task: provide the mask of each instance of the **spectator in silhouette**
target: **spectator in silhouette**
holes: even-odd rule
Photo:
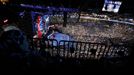
[[[16,15],[14,15],[15,13],[10,11],[9,9],[4,7],[5,10],[1,11],[4,13],[0,13],[1,18],[0,19],[0,25],[1,29],[0,34],[0,58],[1,60],[0,65],[2,69],[5,68],[7,69],[5,70],[12,70],[17,68],[21,68],[25,65],[27,64],[25,57],[27,57],[27,56],[30,52],[29,45],[28,47],[28,42],[25,35],[24,34],[17,26],[17,19],[18,19]]]
[[[24,60],[23,62],[23,60],[28,53],[30,53],[29,46],[28,48],[28,43],[26,37],[22,31],[17,27],[14,25],[16,24],[14,24],[10,22],[11,23],[7,23],[3,24],[2,29],[3,27],[3,32],[1,33],[0,40],[0,56],[1,56],[0,58],[2,59],[3,65],[11,68],[15,68],[19,67],[20,69],[20,65],[22,67],[21,65],[25,66],[23,65],[26,64]]]
[[[1,36],[0,34],[0,57],[1,61],[0,64],[0,68],[4,68],[9,71],[10,70],[24,70],[28,68],[43,68],[43,67],[45,63],[45,62],[38,51],[36,51],[29,49],[29,47],[27,39],[23,31],[20,30],[17,26],[17,24],[18,26],[17,21],[18,23],[17,18],[18,20],[17,15],[13,15],[15,13],[14,11],[12,15],[12,13],[10,10],[11,9],[9,9],[5,11],[1,11],[4,12],[8,12],[8,14],[4,14],[4,16],[3,15],[3,13],[0,13],[0,16],[2,16],[0,19],[0,27],[2,28],[0,32]]]

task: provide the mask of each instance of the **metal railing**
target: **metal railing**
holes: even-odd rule
[[[33,50],[44,51],[49,53],[51,57],[52,56],[56,56],[58,55],[59,57],[68,58],[86,59],[94,59],[107,58],[122,57],[127,56],[129,55],[129,51],[128,47],[127,47],[123,45],[108,45],[100,43],[96,43],[84,42],[75,41],[71,41],[61,40],[59,43],[57,40],[51,39],[46,40],[35,38],[34,41],[32,41],[31,47]]]
[[[72,58],[77,58],[88,59],[92,58],[90,59],[99,59],[103,57],[109,57],[107,58],[117,57],[121,57],[126,56],[130,53],[128,53],[128,48],[122,45],[108,45],[100,43],[96,43],[84,42],[72,41],[68,41],[62,40],[64,41],[60,41],[59,45],[60,44],[62,43],[63,45],[61,46],[63,47],[58,49],[60,53],[60,56]]]

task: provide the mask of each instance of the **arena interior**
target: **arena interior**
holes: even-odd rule
[[[131,0],[29,0],[31,1],[25,0],[0,0],[0,56],[1,60],[0,63],[0,67],[3,71],[20,72],[25,73],[23,72],[40,73],[49,73],[53,72],[58,73],[80,73],[78,72],[85,73],[94,73],[98,72],[105,73],[114,73],[118,72],[121,73],[128,72],[132,72],[133,58],[134,52],[133,54],[134,38],[134,11],[133,13],[134,8],[133,4]]]

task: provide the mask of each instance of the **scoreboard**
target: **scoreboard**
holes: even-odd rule
[[[117,1],[109,0],[105,0],[102,10],[103,11],[111,12],[118,13],[119,10],[122,3],[121,1]]]

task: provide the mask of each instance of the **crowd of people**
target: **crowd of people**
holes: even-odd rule
[[[85,16],[90,16],[90,17],[103,19],[110,20],[115,20],[127,22],[134,23],[134,19],[132,14],[114,14],[110,13],[110,14],[107,13],[103,14],[91,13],[92,14],[82,15]]]
[[[104,43],[108,42],[110,38],[114,43],[119,43],[124,42],[129,43],[131,42],[127,42],[131,40],[132,41],[134,36],[133,35],[134,30],[133,26],[124,24],[116,23],[109,22],[103,21],[93,20],[89,20],[89,22],[75,23],[76,24],[71,23],[70,25],[68,22],[67,27],[63,28],[62,29],[64,33],[68,33],[70,35],[75,39],[73,40],[80,41],[89,42]]]

